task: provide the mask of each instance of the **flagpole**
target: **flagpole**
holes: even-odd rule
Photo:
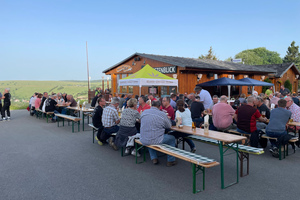
[[[87,40],[86,43],[86,49],[87,63],[87,70],[88,84],[88,91],[90,91],[90,90],[89,81],[90,83],[89,74],[89,70],[88,57],[88,51]]]

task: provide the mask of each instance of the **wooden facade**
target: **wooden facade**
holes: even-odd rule
[[[133,56],[108,69],[105,71],[106,75],[111,75],[112,93],[116,92],[120,94],[124,93],[129,94],[139,95],[139,87],[135,86],[128,86],[118,87],[118,80],[126,77],[140,70],[144,65],[148,64],[152,67],[155,68],[174,66],[177,68],[175,73],[165,73],[165,75],[178,79],[178,88],[174,87],[157,87],[157,96],[161,96],[168,95],[172,92],[175,93],[178,91],[180,93],[190,93],[194,92],[195,85],[212,80],[219,78],[226,77],[233,77],[237,80],[247,77],[262,81],[263,79],[268,77],[269,73],[265,71],[261,71],[257,72],[256,71],[248,72],[236,70],[200,69],[202,68],[182,67],[178,66],[173,63],[163,62],[138,55],[133,55]],[[275,86],[276,91],[280,89],[280,85],[277,84],[280,79],[283,84],[286,79],[289,79],[293,85],[293,91],[298,91],[298,79],[295,79],[297,72],[291,68],[280,78],[275,78],[274,74],[270,78]],[[237,96],[243,93],[249,96],[251,93],[251,89],[246,86],[232,86],[231,90],[233,95]],[[219,96],[223,94],[227,95],[227,87],[208,87],[204,89],[206,89],[213,95],[215,94]],[[149,93],[149,87],[142,87],[141,92],[144,95]],[[262,92],[262,86],[256,86],[255,89],[258,93]],[[198,78],[198,74],[202,74],[201,80]]]
[[[297,73],[299,75],[297,71],[294,67],[291,67],[291,68],[287,70],[288,71],[281,76],[283,77],[269,77],[273,84],[274,84],[276,92],[277,91],[279,91],[282,84],[283,86],[286,80],[290,80],[290,81],[292,85],[292,93],[298,93],[298,78],[296,78]]]

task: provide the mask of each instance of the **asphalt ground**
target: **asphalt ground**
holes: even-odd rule
[[[192,194],[192,171],[190,163],[180,160],[176,166],[166,167],[166,156],[160,154],[159,160],[160,164],[156,166],[152,164],[147,153],[147,163],[135,164],[134,156],[121,157],[120,151],[116,152],[108,146],[100,146],[96,143],[92,144],[92,130],[86,126],[86,130],[72,133],[71,126],[57,127],[57,123],[48,123],[43,119],[38,119],[30,116],[27,110],[11,111],[12,121],[0,122],[0,200],[31,200],[58,199],[67,200],[84,199],[82,200],[97,199],[181,199],[265,199],[299,199],[300,173],[300,149],[297,149],[296,154],[292,154],[282,161],[272,157],[267,148],[263,155],[250,155],[250,175],[239,179],[239,183],[225,189],[221,189],[220,172],[220,165],[206,170],[206,190],[196,194]],[[195,142],[198,154],[219,160],[219,152],[216,146]],[[236,156],[230,155],[225,158],[226,184],[234,181],[236,177],[235,164]],[[201,187],[202,178],[199,174],[197,187]],[[291,146],[288,152],[292,152]]]

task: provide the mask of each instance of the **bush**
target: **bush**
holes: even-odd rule
[[[292,92],[292,85],[290,81],[288,80],[287,79],[284,83],[284,87],[287,88]]]
[[[268,86],[263,86],[262,89],[262,93],[266,93],[264,92],[270,87]],[[272,81],[268,78],[267,78],[263,81],[265,82],[272,83]]]

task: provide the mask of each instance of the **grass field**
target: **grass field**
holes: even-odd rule
[[[30,98],[34,92],[38,92],[42,93],[45,92],[52,93],[52,92],[56,93],[60,92],[63,93],[72,94],[75,100],[87,100],[88,94],[88,85],[86,81],[0,81],[0,92],[3,93],[6,88],[10,88],[10,92],[12,97],[12,101],[11,110],[24,109],[28,107],[28,102]],[[102,87],[102,81],[98,81],[94,81],[90,82],[90,89],[93,90],[97,87]],[[107,87],[106,85],[107,81],[103,81],[105,82],[105,88]]]

